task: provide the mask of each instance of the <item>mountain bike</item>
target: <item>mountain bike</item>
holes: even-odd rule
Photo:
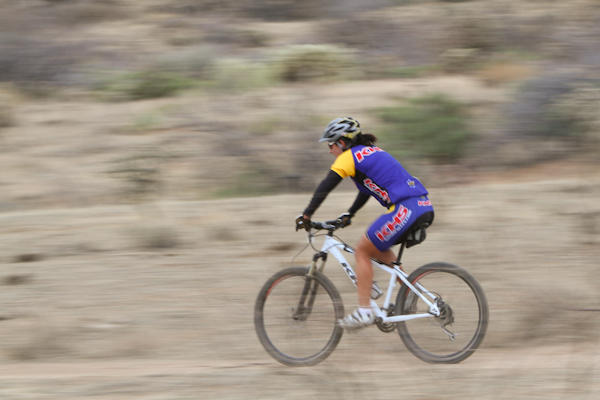
[[[371,305],[376,314],[375,325],[382,331],[388,333],[396,330],[404,344],[413,355],[426,362],[433,363],[458,363],[470,356],[480,345],[485,335],[488,321],[488,306],[484,292],[474,277],[461,267],[443,262],[426,264],[407,274],[402,267],[401,258],[405,248],[421,243],[426,237],[426,229],[429,224],[416,221],[399,242],[400,247],[396,261],[391,266],[373,258],[372,265],[389,274],[387,289],[383,292],[375,281],[371,291]],[[324,273],[324,265],[331,254],[356,287],[357,278],[352,267],[344,257],[343,252],[354,254],[354,249],[333,233],[341,227],[342,220],[312,222],[308,233],[308,243],[315,251],[311,266],[294,266],[279,271],[266,281],[255,300],[254,321],[257,336],[265,349],[276,361],[289,366],[305,366],[314,365],[326,359],[337,346],[343,334],[343,329],[336,322],[344,317],[344,307],[340,294],[332,282]],[[325,236],[320,250],[314,246],[314,239],[319,236]],[[399,290],[393,303],[393,293],[399,285]],[[380,307],[376,301],[383,295],[383,303]]]

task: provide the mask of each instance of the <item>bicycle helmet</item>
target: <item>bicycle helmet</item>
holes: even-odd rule
[[[351,117],[343,117],[334,119],[330,122],[324,131],[323,135],[319,142],[328,142],[333,143],[337,141],[341,138],[346,138],[351,141],[357,135],[361,133],[360,125],[358,121]]]

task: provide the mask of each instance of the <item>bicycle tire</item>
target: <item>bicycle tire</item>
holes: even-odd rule
[[[397,330],[403,342],[409,351],[418,358],[429,363],[458,363],[469,357],[480,345],[485,335],[487,329],[489,312],[486,297],[479,283],[464,269],[455,265],[440,262],[424,265],[418,268],[409,275],[408,279],[412,284],[419,283],[444,301],[444,307],[448,306],[449,311],[440,317],[414,319],[397,323]],[[396,315],[428,312],[428,306],[407,286],[403,284],[397,296],[395,311]],[[458,335],[454,338],[460,342],[455,343],[450,339],[450,335],[444,332],[441,325],[452,320],[447,326],[448,330]],[[427,345],[423,344],[427,341],[431,341]]]
[[[317,272],[307,281],[309,267],[291,267],[275,273],[263,286],[258,295],[255,303],[254,318],[255,329],[260,342],[268,353],[277,361],[288,366],[308,366],[317,364],[328,357],[340,341],[343,331],[337,324],[337,320],[344,317],[344,310],[341,296],[331,281],[321,273]],[[312,300],[310,311],[299,318],[297,314],[298,303],[307,284],[311,290],[316,287],[316,297],[308,295],[307,304]]]

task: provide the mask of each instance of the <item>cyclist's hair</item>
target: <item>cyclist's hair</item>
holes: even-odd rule
[[[352,141],[351,146],[360,145],[371,146],[375,144],[378,138],[374,135],[369,133],[361,133],[357,135],[356,135]]]

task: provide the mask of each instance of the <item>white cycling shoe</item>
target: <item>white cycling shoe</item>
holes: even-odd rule
[[[375,319],[375,313],[371,309],[363,308],[358,308],[351,313],[347,315],[345,318],[338,320],[338,325],[342,328],[346,330],[354,330],[359,329],[365,327],[374,323]]]

